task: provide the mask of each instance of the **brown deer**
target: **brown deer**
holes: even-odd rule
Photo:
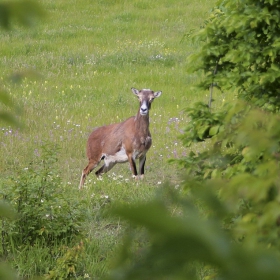
[[[152,140],[149,128],[149,111],[153,100],[161,95],[161,91],[155,92],[149,89],[138,90],[132,87],[132,92],[137,96],[140,103],[137,115],[129,118],[121,123],[111,124],[96,128],[90,135],[87,142],[87,155],[89,162],[85,169],[82,172],[79,189],[83,188],[86,176],[99,164],[101,160],[104,160],[104,165],[94,173],[98,176],[108,172],[115,164],[120,163],[129,162],[133,177],[137,178],[136,159],[139,159],[139,174],[142,179],[144,175],[144,169],[146,158],[146,154],[152,144]]]

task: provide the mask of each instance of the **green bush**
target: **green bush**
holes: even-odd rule
[[[1,228],[1,255],[9,259],[13,258],[16,266],[21,262],[20,258],[29,254],[28,252],[34,250],[34,252],[40,248],[47,248],[48,252],[48,257],[45,261],[46,267],[42,267],[43,273],[51,262],[50,259],[60,254],[57,250],[59,251],[60,246],[75,244],[83,237],[82,232],[82,224],[85,218],[85,210],[82,200],[78,201],[75,196],[70,194],[66,187],[62,185],[60,176],[58,172],[57,159],[57,148],[50,144],[46,144],[41,147],[41,152],[33,162],[23,170],[20,170],[17,175],[1,181],[1,187],[0,191],[2,199],[10,204],[16,215],[15,220],[2,219]]]
[[[215,185],[219,198],[225,202],[231,214],[231,218],[226,220],[224,224],[226,228],[232,228],[237,240],[242,240],[242,242],[251,242],[255,244],[261,243],[265,246],[274,247],[280,250],[278,239],[280,213],[278,203],[280,196],[279,171],[279,155],[280,149],[279,142],[280,138],[279,119],[279,115],[269,114],[258,109],[252,109],[244,113],[244,108],[238,106],[230,110],[225,121],[225,130],[212,140],[213,149],[200,154],[193,154],[180,162],[189,170],[200,170],[194,174],[202,179],[208,179],[207,184]],[[243,112],[242,119],[241,116],[236,124],[233,120],[240,110]]]

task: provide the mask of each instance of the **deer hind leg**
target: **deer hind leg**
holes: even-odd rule
[[[80,180],[79,189],[82,189],[86,178],[91,171],[98,165],[99,161],[94,160],[90,159],[88,164],[84,170],[82,171],[82,175]]]
[[[104,163],[105,162],[103,166],[95,172],[96,176],[99,176],[105,173],[106,173],[113,168],[116,163],[114,160],[114,162],[109,160],[104,159]]]

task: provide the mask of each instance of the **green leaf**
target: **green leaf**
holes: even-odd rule
[[[217,135],[219,131],[220,125],[215,125],[217,126],[212,126],[209,131],[209,135],[212,136]]]
[[[200,127],[197,132],[198,136],[201,140],[203,140],[207,137],[209,129],[210,129],[209,125],[205,125],[205,126]]]

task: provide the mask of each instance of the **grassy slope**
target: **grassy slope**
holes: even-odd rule
[[[3,36],[1,42],[4,58],[1,66],[4,77],[15,71],[20,71],[28,67],[38,70],[43,77],[41,81],[23,83],[22,85],[11,89],[12,95],[23,100],[27,126],[23,138],[29,143],[35,138],[57,140],[63,149],[62,158],[63,172],[71,171],[64,177],[75,184],[73,174],[78,174],[84,165],[84,142],[92,127],[124,119],[136,113],[137,103],[129,92],[132,86],[139,88],[147,87],[163,91],[163,96],[155,102],[151,118],[152,122],[151,129],[154,133],[154,146],[150,156],[155,160],[154,155],[163,154],[165,159],[173,154],[174,146],[178,132],[168,121],[172,118],[182,118],[180,112],[186,105],[201,97],[192,95],[190,88],[193,78],[188,78],[185,73],[186,55],[195,49],[187,40],[180,42],[188,31],[199,27],[211,3],[206,1],[180,3],[167,1],[150,3],[143,1],[122,2],[116,1],[101,1],[93,6],[90,1],[58,1],[54,2],[46,1],[45,6],[49,13],[49,17],[46,23],[31,31],[15,31]],[[17,161],[9,160],[13,164],[24,165],[34,146],[21,142],[22,146],[16,141],[6,148],[9,154],[15,150],[18,155]],[[3,169],[8,158],[5,154]],[[74,131],[78,136],[73,137]]]
[[[186,75],[186,57],[198,47],[183,36],[200,27],[214,3],[214,0],[188,1],[163,0],[159,1],[119,1],[105,0],[97,1],[85,0],[79,1],[41,0],[48,13],[46,21],[31,30],[16,29],[8,33],[2,32],[0,36],[1,60],[0,67],[1,79],[5,88],[24,109],[24,114],[20,117],[25,124],[25,129],[20,132],[1,124],[0,139],[1,148],[0,161],[0,173],[6,176],[29,165],[33,158],[40,155],[38,149],[43,141],[56,143],[60,146],[59,161],[63,178],[68,187],[79,195],[88,197],[89,209],[89,216],[93,217],[89,225],[89,240],[94,240],[88,248],[88,254],[95,254],[93,259],[97,260],[106,258],[114,244],[117,243],[118,226],[111,227],[97,218],[100,205],[100,200],[92,206],[91,196],[101,198],[108,195],[111,200],[131,201],[147,198],[153,194],[153,190],[165,180],[177,181],[176,168],[167,164],[167,160],[172,157],[180,156],[186,152],[178,139],[187,117],[181,112],[183,108],[198,100],[206,100],[206,92],[194,92],[191,88],[197,77]],[[127,164],[114,167],[112,172],[101,181],[97,181],[93,174],[89,178],[86,189],[82,195],[77,191],[81,170],[86,165],[85,148],[86,139],[93,127],[122,120],[136,113],[137,102],[130,92],[131,87],[163,90],[162,96],[154,102],[151,114],[151,130],[153,138],[153,146],[148,154],[146,180],[141,183],[131,181],[131,176]],[[11,74],[32,68],[41,74],[41,80],[25,80],[20,84],[14,85],[7,79]],[[92,261],[85,265],[89,274],[96,277],[102,275],[107,262]]]

